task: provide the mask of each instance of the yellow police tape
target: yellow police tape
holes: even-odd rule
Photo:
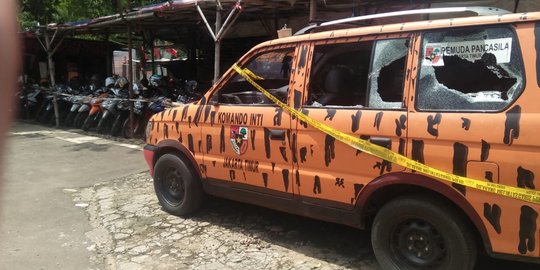
[[[476,189],[536,204],[540,204],[540,191],[532,190],[504,185],[473,179],[452,174],[433,168],[419,162],[415,161],[388,149],[342,132],[315,120],[287,105],[279,100],[252,79],[262,79],[246,68],[244,70],[235,64],[232,68],[251,84],[260,91],[269,99],[283,109],[300,120],[317,129],[331,136],[337,140],[363,152],[404,167],[435,178]]]

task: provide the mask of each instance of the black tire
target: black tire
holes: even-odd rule
[[[124,123],[126,118],[126,114],[124,113],[119,113],[117,117],[116,117],[111,129],[111,135],[117,137],[121,135],[122,135],[124,126]],[[127,117],[127,118],[129,122],[129,117]]]
[[[96,128],[96,132],[100,134],[106,134],[110,132],[111,126],[110,120],[112,119],[113,115],[109,115],[111,114],[104,116],[103,115],[100,119],[98,123]]]
[[[73,121],[73,127],[76,128],[82,128],[82,124],[83,125],[85,120],[88,115],[88,112],[86,111],[84,112],[78,112]]]
[[[417,269],[428,269],[451,270],[455,269],[466,270],[473,269],[476,261],[477,251],[476,240],[471,231],[470,225],[465,221],[463,216],[453,207],[433,198],[418,196],[404,196],[395,199],[384,205],[377,214],[373,223],[371,235],[372,243],[375,255],[382,269],[394,269],[398,270]]]
[[[47,103],[46,101],[43,101],[40,105],[37,111],[36,112],[34,120],[37,122],[40,122],[42,116],[45,112],[46,111]]]
[[[68,127],[72,127],[74,123],[74,120],[77,114],[77,112],[76,111],[72,111],[70,110],[67,115],[64,124],[64,126]]]
[[[40,116],[39,117],[38,121],[41,123],[46,124],[50,122],[51,117],[55,116],[54,115],[53,110],[44,110]]]
[[[168,213],[179,216],[188,216],[195,213],[203,204],[205,195],[202,186],[201,182],[197,175],[191,167],[191,165],[176,155],[170,154],[165,154],[157,160],[154,170],[154,186],[156,194],[160,204],[164,209]]]
[[[81,128],[84,131],[88,131],[95,126],[95,123],[98,118],[99,120],[99,118],[101,114],[99,112],[98,114],[88,115],[85,120]]]

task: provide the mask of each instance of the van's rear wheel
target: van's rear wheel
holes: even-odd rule
[[[186,162],[177,156],[172,154],[165,154],[159,158],[155,165],[154,174],[154,188],[159,201],[164,210],[174,215],[185,216],[195,213],[201,206],[204,200],[205,195],[199,178]]]
[[[475,239],[468,225],[460,214],[452,207],[430,198],[425,197],[404,196],[395,199],[383,206],[375,217],[371,234],[373,248],[378,261],[383,269],[462,269],[466,270],[473,269],[476,259],[477,249]]]

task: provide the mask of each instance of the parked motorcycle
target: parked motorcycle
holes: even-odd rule
[[[118,117],[120,113],[117,106],[120,106],[123,110],[126,106],[129,106],[124,99],[129,99],[128,80],[124,77],[120,77],[115,84],[115,88],[111,89],[112,94],[109,99],[105,100],[101,105],[103,113],[101,118],[97,126],[96,131],[101,134],[106,134],[110,132],[113,126],[114,121]]]

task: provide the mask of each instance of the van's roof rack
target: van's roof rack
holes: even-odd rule
[[[296,32],[295,35],[299,35],[304,34],[315,28],[333,25],[349,23],[380,18],[397,17],[410,15],[429,14],[452,13],[469,12],[474,13],[478,16],[499,15],[510,14],[511,12],[500,8],[477,6],[472,7],[454,7],[432,8],[410,10],[373,14],[353,17],[341,19],[310,25]]]

